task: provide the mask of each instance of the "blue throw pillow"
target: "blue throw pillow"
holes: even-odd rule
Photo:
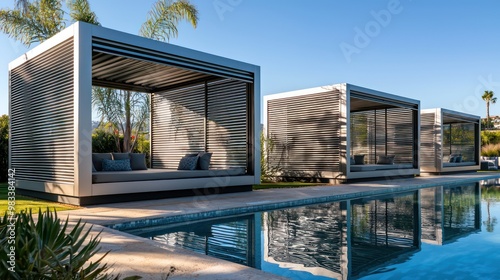
[[[130,159],[116,160],[110,160],[104,159],[102,162],[102,170],[105,171],[131,171]]]
[[[181,159],[178,166],[178,170],[195,170],[198,162],[198,156],[186,156],[182,158]]]

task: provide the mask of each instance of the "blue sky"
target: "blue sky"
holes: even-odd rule
[[[180,26],[179,38],[172,39],[170,43],[255,64],[261,66],[261,95],[345,82],[420,100],[423,108],[444,107],[485,117],[485,105],[480,96],[486,90],[493,90],[500,98],[500,37],[498,33],[500,25],[500,1],[365,0],[361,1],[316,0],[312,1],[216,0],[192,0],[199,10],[200,18],[198,29],[193,29],[185,23]],[[89,0],[103,26],[130,33],[136,34],[155,0]],[[8,113],[8,63],[23,54],[27,49],[1,33],[0,43],[0,114]],[[500,103],[491,106],[491,115],[500,115]],[[14,1],[5,1],[0,2],[0,8],[4,8]]]

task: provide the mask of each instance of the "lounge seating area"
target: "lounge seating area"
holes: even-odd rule
[[[253,65],[81,22],[77,22],[34,48],[9,64],[11,135],[11,152],[9,156],[11,167],[17,169],[17,189],[22,193],[71,204],[84,205],[166,197],[251,190],[251,186],[260,182],[259,140],[260,128],[260,67]],[[151,112],[149,118],[150,161],[147,169],[144,154],[92,154],[92,87],[100,87],[139,92],[150,95]]]
[[[189,154],[182,158],[177,169],[148,169],[145,160],[145,154],[125,153],[93,153],[93,160],[92,183],[95,184],[104,183],[133,182],[159,180],[164,180],[188,178],[206,178],[215,177],[236,176],[245,174],[245,168],[213,169],[209,169],[210,161],[212,153]],[[119,164],[124,161],[126,164]]]

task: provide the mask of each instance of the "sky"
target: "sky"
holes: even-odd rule
[[[339,83],[348,83],[419,100],[423,109],[441,107],[486,117],[486,104],[480,97],[485,90],[493,90],[500,98],[500,15],[500,1],[369,0],[357,1],[323,0],[300,1],[296,0],[190,0],[198,8],[200,20],[196,29],[185,23],[179,25],[179,37],[169,40],[173,44],[261,66],[261,96],[265,95]],[[91,7],[104,27],[137,34],[155,0],[90,0]],[[8,64],[29,49],[2,33],[0,39],[0,114],[8,114]],[[500,115],[500,101],[490,107],[490,115]],[[0,0],[0,8],[12,7],[13,0]]]

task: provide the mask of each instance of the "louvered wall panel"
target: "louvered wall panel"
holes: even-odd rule
[[[436,115],[433,111],[433,113],[421,113],[421,135],[420,154],[421,166],[430,166],[434,167],[436,165],[436,161],[441,157],[441,126],[436,123]]]
[[[269,157],[269,164],[273,166],[279,166],[286,171],[340,171],[340,93],[333,91],[328,92],[268,100],[268,113],[267,135],[274,140],[275,147]]]
[[[176,169],[181,158],[187,154],[193,153],[197,153],[205,150],[205,130],[204,126],[205,118],[205,87],[203,83],[195,86],[153,94],[151,103],[152,107],[151,129],[152,157],[152,167],[157,168]]]
[[[47,52],[27,61],[9,72],[11,87],[11,108],[10,112],[11,122],[11,167],[16,169],[16,179],[43,182],[74,184],[74,103],[73,40],[71,39],[60,44]]]
[[[413,163],[413,154],[415,142],[413,115],[414,111],[412,109],[402,108],[389,108],[387,111],[387,155],[395,155],[394,163]]]
[[[226,80],[208,83],[207,112],[207,147],[208,151],[213,153],[211,161],[211,167],[216,168],[232,168],[236,167],[243,168],[247,168],[247,151],[248,147],[247,140],[248,120],[247,122],[248,103],[247,84],[240,81]]]
[[[248,105],[247,83],[229,80],[220,80],[201,84],[185,88],[153,94],[152,101],[152,168],[176,169],[181,158],[187,154],[197,153],[203,151],[207,151],[212,153],[210,169],[241,168],[247,168],[248,131]]]

